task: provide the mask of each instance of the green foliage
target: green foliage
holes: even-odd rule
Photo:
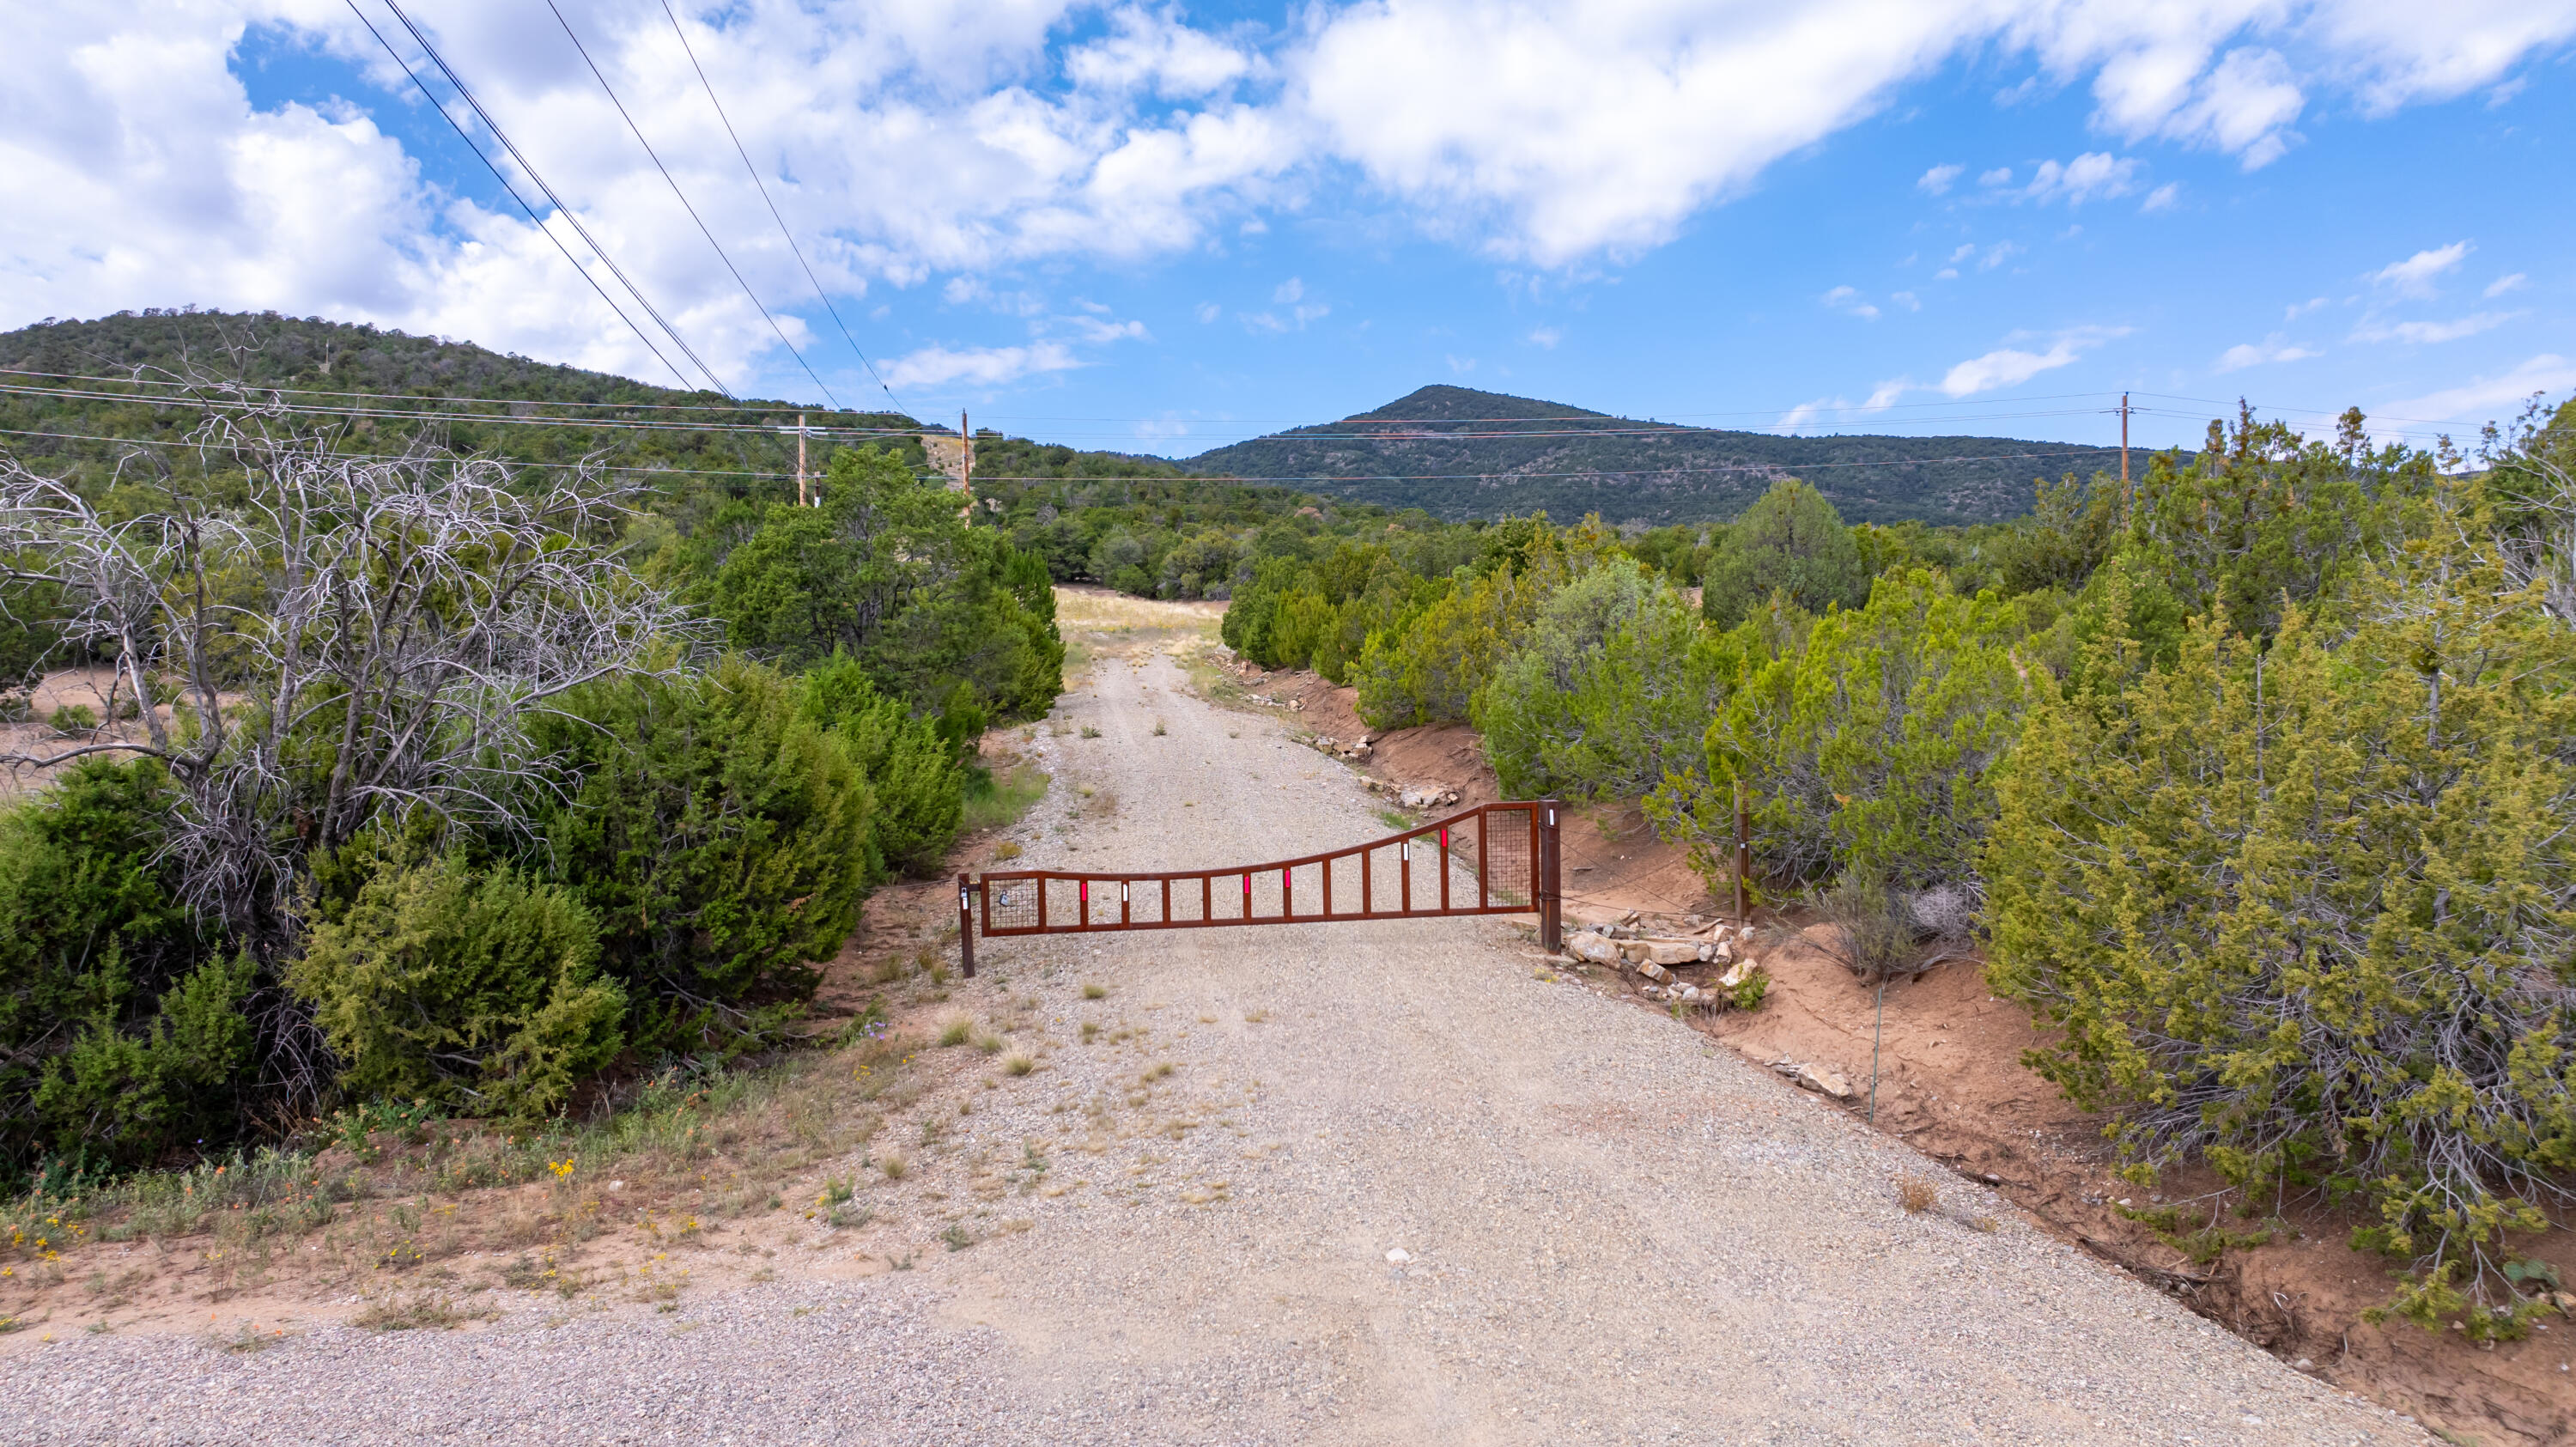
[[[807,720],[839,742],[865,778],[875,802],[870,826],[873,851],[889,871],[921,878],[937,874],[960,827],[967,771],[958,763],[956,747],[928,721],[913,717],[900,700],[880,694],[859,662],[838,652],[796,681],[799,709]]]
[[[2174,593],[2187,617],[2224,617],[2230,627],[2261,638],[2277,627],[2284,608],[2329,598],[2371,550],[2397,539],[2407,504],[2422,498],[2433,477],[2433,457],[2397,446],[2369,449],[2362,414],[2347,411],[2332,442],[2306,440],[2288,426],[2242,414],[2233,427],[2211,422],[2207,447],[2189,462],[2159,453],[2139,485],[2127,544]]]
[[[1753,796],[1757,855],[1768,873],[1806,881],[1849,871],[1905,889],[1972,879],[1994,806],[1988,772],[2013,744],[2025,691],[2011,651],[2021,635],[2019,612],[1990,594],[1962,599],[1936,573],[1920,572],[1880,579],[1864,609],[1828,614],[1747,675],[1706,731],[1704,763],[1673,777],[1646,802],[1664,836],[1689,840],[1703,871],[1717,872],[1732,836],[1733,779],[1742,778]],[[1760,657],[1757,622],[1740,630],[1745,655]]]
[[[833,957],[854,927],[870,881],[881,867],[871,848],[874,800],[849,752],[801,712],[794,688],[773,669],[730,658],[704,676],[607,682],[566,697],[566,716],[539,721],[532,731],[540,753],[562,769],[568,801],[545,808],[544,877],[565,887],[601,924],[603,968],[630,996],[630,1038],[645,1048],[695,1048],[755,1039],[807,998],[818,978],[808,965]]]
[[[2088,647],[2087,685],[2068,698],[2037,688],[2018,751],[1996,784],[2001,811],[1986,858],[1994,935],[1992,985],[2032,1006],[2054,1031],[2030,1062],[2086,1107],[2119,1107],[2122,1150],[2145,1168],[2197,1153],[2241,1186],[2285,1182],[2363,1198],[2378,1219],[2355,1239],[2422,1268],[2389,1309],[2425,1323],[2479,1302],[2475,1331],[2513,1320],[2522,1285],[2502,1276],[2501,1240],[2537,1228],[2576,1158],[2576,1020],[2564,1003],[2576,979],[2576,849],[2560,824],[2576,806],[2576,641],[2539,606],[2537,590],[2508,588],[2464,493],[2437,497],[2416,544],[2358,579],[2331,633],[2292,607],[2267,650],[2230,628],[2194,622],[2171,668],[2148,667],[2140,641],[2108,629]]]
[[[157,863],[171,796],[159,765],[91,760],[67,768],[50,791],[0,816],[0,1175],[25,1170],[43,1153],[117,1169],[139,1165],[202,1136],[228,1136],[249,1061],[250,1039],[242,1008],[252,980],[247,963],[206,958],[207,951]]]
[[[1528,625],[1546,596],[1547,580],[1503,570],[1457,582],[1399,633],[1377,632],[1369,636],[1354,674],[1358,712],[1371,726],[1380,730],[1467,719],[1474,701],[1521,630]]]
[[[1697,755],[1706,726],[1744,665],[1740,640],[1707,631],[1681,596],[1628,559],[1618,558],[1585,572],[1553,596],[1476,699],[1474,719],[1506,794],[1514,797],[1629,798],[1647,793]]]
[[[536,1118],[561,1111],[575,1085],[613,1058],[622,1046],[626,996],[617,982],[600,976],[598,924],[567,890],[503,868],[480,872],[453,852],[409,866],[380,865],[345,909],[311,928],[303,954],[286,971],[286,983],[306,1002],[342,1063],[341,1087],[363,1099],[395,1097],[429,1101],[459,1113]]]
[[[835,453],[820,507],[773,503],[756,511],[740,504],[687,544],[674,544],[662,567],[691,577],[735,646],[798,669],[843,651],[860,660],[871,677],[918,708],[946,707],[963,687],[971,702],[1013,717],[1044,713],[1060,690],[1062,649],[1038,562],[1020,560],[1003,537],[988,529],[969,529],[959,512],[959,496],[938,482],[920,480],[893,454],[865,448]]]
[[[1734,627],[1777,593],[1803,610],[1817,614],[1834,605],[1851,606],[1866,596],[1869,575],[1863,571],[1858,547],[1832,504],[1810,485],[1793,478],[1779,481],[1727,528],[1703,574],[1703,607],[1707,617],[1719,627]]]

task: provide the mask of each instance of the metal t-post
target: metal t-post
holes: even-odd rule
[[[974,919],[972,909],[973,893],[969,875],[961,871],[957,877],[959,908],[959,920],[962,972],[964,978],[974,978],[976,971],[974,945]]]

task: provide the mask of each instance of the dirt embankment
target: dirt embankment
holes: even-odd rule
[[[2551,1321],[2522,1342],[2479,1347],[2457,1332],[2362,1321],[2363,1311],[2386,1300],[2394,1283],[2389,1263],[2347,1246],[2358,1217],[2317,1204],[2266,1203],[2248,1220],[2208,1171],[2171,1172],[2152,1190],[2121,1180],[2101,1116],[2079,1110],[2022,1061],[2043,1040],[2025,1009],[1989,994],[1980,961],[1957,961],[1887,990],[1883,1001],[1823,952],[1792,938],[1763,956],[1774,985],[1760,1010],[1695,1017],[1692,1026],[1756,1062],[1820,1065],[1854,1084],[1853,1110],[1868,1116],[1875,1075],[1875,1126],[2003,1194],[2079,1247],[2124,1269],[2301,1370],[2413,1415],[2460,1442],[2535,1444],[2576,1443],[2576,1320]],[[1634,913],[1646,927],[1715,919],[1732,910],[1689,866],[1684,849],[1658,840],[1630,802],[1577,812],[1562,835],[1568,922],[1616,922]],[[1364,771],[1397,788],[1434,782],[1456,791],[1462,808],[1502,797],[1477,733],[1463,724],[1374,732],[1355,713],[1354,692],[1307,672],[1267,673],[1242,665],[1233,677],[1255,703],[1291,714],[1298,729],[1339,744],[1370,740]],[[2169,1242],[2212,1227],[2250,1237],[2276,1220],[2274,1238],[2202,1260]],[[2576,1286],[2576,1234],[2563,1230],[2516,1245],[2524,1257],[2549,1261]],[[1707,987],[1722,966],[1677,969],[1678,977]],[[2121,1213],[2175,1213],[2166,1231]],[[1795,927],[1799,920],[1765,913],[1762,922]]]

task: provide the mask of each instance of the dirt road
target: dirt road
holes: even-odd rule
[[[316,1332],[248,1357],[168,1338],[71,1341],[12,1359],[0,1389],[0,1436],[9,1440],[1062,1443],[2414,1443],[2412,1426],[2312,1381],[2024,1224],[2000,1201],[1662,1017],[1540,968],[1524,940],[1492,921],[1419,921],[988,943],[984,979],[959,996],[1037,1062],[1025,1077],[981,1056],[880,1138],[912,1142],[932,1187],[875,1184],[886,1208],[855,1250],[846,1232],[779,1255],[779,1281],[703,1296],[671,1314],[629,1307],[563,1320],[527,1308],[473,1334]],[[1041,864],[1173,867],[1287,856],[1385,832],[1372,803],[1340,767],[1283,740],[1280,720],[1211,709],[1160,655],[1141,667],[1106,658],[1037,740],[1057,787],[1018,836]],[[1908,1215],[1893,1183],[1913,1171],[1940,1185],[1940,1206]]]

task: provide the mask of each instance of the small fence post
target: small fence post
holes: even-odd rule
[[[1540,823],[1538,861],[1539,946],[1552,953],[1562,948],[1558,815],[1558,801],[1546,800],[1536,806]]]
[[[1736,843],[1734,865],[1735,914],[1739,925],[1749,923],[1746,880],[1750,867],[1749,825],[1743,780],[1739,777],[1734,780],[1735,825]]]
[[[969,875],[961,871],[957,876],[962,973],[965,978],[973,978],[976,972],[974,944],[974,919],[971,905],[973,893]],[[1043,880],[1039,885],[1043,891]]]

